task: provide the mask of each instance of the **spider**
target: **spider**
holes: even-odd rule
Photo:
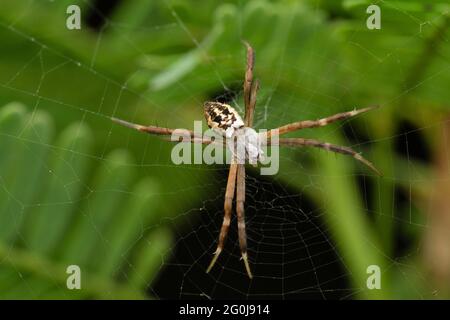
[[[206,272],[209,273],[223,249],[231,221],[233,200],[236,195],[236,208],[238,227],[238,235],[241,254],[248,277],[253,279],[247,252],[247,241],[244,211],[245,195],[245,160],[253,164],[261,159],[262,152],[258,144],[251,145],[247,143],[253,139],[248,139],[245,146],[245,158],[243,164],[234,156],[230,164],[225,194],[223,223],[220,230],[217,248]],[[259,81],[253,79],[253,72],[255,57],[254,50],[248,43],[244,42],[247,51],[246,68],[243,86],[243,97],[245,108],[244,121],[235,109],[227,104],[216,102],[204,102],[204,114],[209,127],[227,138],[233,139],[240,135],[253,136],[255,132],[252,128],[257,94],[259,87]],[[320,148],[332,152],[348,155],[367,166],[378,175],[382,175],[372,163],[350,148],[312,139],[298,138],[286,138],[272,139],[270,138],[306,128],[322,127],[337,121],[347,119],[374,109],[379,106],[372,106],[361,109],[340,113],[324,118],[316,120],[307,120],[290,123],[261,133],[255,138],[264,138],[267,145],[272,145],[296,147],[302,147],[306,146]],[[154,126],[146,126],[140,125],[115,118],[110,118],[115,122],[121,125],[154,135],[171,136],[176,129]],[[212,139],[197,136],[193,131],[186,130],[189,138],[188,142],[206,144],[215,143]]]

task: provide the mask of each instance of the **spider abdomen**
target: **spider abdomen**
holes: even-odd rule
[[[213,129],[219,132],[223,135],[227,137],[231,137],[236,129],[244,127],[244,123],[242,119],[236,110],[232,107],[230,105],[218,102],[205,102],[204,107],[204,114],[209,128]]]

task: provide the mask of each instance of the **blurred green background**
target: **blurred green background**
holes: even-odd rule
[[[448,298],[450,293],[450,141],[449,115],[450,85],[449,4],[445,1],[373,1],[381,7],[381,30],[369,30],[366,25],[368,1],[148,1],[2,0],[0,17],[0,298],[57,298],[234,298],[409,299]],[[215,248],[222,217],[223,198],[226,181],[226,166],[174,166],[170,160],[171,144],[113,124],[108,118],[113,116],[133,122],[190,129],[194,120],[203,120],[202,101],[217,99],[242,107],[242,83],[245,65],[245,49],[240,40],[250,41],[256,52],[255,76],[261,81],[255,121],[257,129],[268,128],[303,119],[313,119],[378,103],[382,108],[341,124],[294,134],[349,146],[364,153],[385,175],[377,178],[352,159],[316,150],[281,150],[280,173],[273,177],[259,177],[259,170],[249,169],[246,209],[250,256],[256,277],[250,282],[241,263],[233,224],[226,250],[210,275],[203,273]],[[66,268],[73,263],[82,269],[82,290],[68,290]],[[82,30],[66,29],[67,7],[75,3],[81,8]],[[367,290],[367,266],[376,264],[381,268],[382,290]]]

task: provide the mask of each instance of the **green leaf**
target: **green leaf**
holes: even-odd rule
[[[60,133],[54,143],[51,138],[52,122],[48,114],[39,110],[27,115],[24,105],[11,104],[0,109],[0,133],[4,138],[0,142],[10,157],[2,157],[0,169],[5,192],[0,194],[7,201],[1,202],[2,236],[0,243],[0,299],[78,299],[82,298],[131,299],[149,298],[145,293],[146,285],[154,278],[164,251],[171,245],[170,234],[166,231],[159,233],[162,241],[148,252],[154,256],[154,262],[147,252],[134,253],[138,243],[151,241],[146,236],[148,225],[157,223],[161,213],[158,198],[158,186],[152,179],[144,178],[134,184],[132,158],[127,151],[117,149],[101,160],[90,155],[94,137],[85,123],[74,123]],[[117,271],[130,269],[132,259],[143,261],[148,270],[141,273],[141,284],[138,288],[131,281],[125,281]],[[71,263],[81,267],[81,290],[69,290],[65,283],[69,275],[65,272]],[[88,174],[88,168],[94,169],[93,181]],[[136,268],[142,268],[142,261],[138,262]]]
[[[38,207],[31,211],[27,231],[24,235],[27,247],[37,252],[48,253],[52,251],[58,244],[67,228],[73,213],[74,206],[80,202],[81,198],[81,191],[86,191],[87,187],[84,185],[87,172],[87,166],[89,159],[89,152],[91,148],[93,137],[92,133],[86,125],[81,123],[75,123],[63,131],[51,152],[50,158],[48,166],[49,176],[47,180],[47,185],[44,186],[45,190]]]
[[[115,268],[122,263],[128,264],[127,255],[133,246],[143,237],[147,225],[158,216],[157,207],[158,199],[157,192],[158,188],[152,180],[146,179],[137,184],[131,194],[126,205],[113,217],[112,222],[104,236],[107,243],[102,250],[98,250],[99,253],[94,262],[99,273],[103,274],[112,275],[117,274],[118,270]]]
[[[140,246],[138,249],[136,258],[132,267],[129,271],[130,275],[129,281],[132,286],[136,288],[145,288],[149,282],[150,284],[156,276],[168,257],[167,254],[173,244],[172,235],[168,230],[160,229],[151,233],[142,241]]]
[[[71,264],[82,265],[82,266],[93,265],[97,255],[96,250],[104,249],[103,242],[108,241],[102,236],[121,204],[125,194],[129,192],[127,189],[132,177],[131,157],[128,152],[121,150],[117,150],[106,157],[90,188],[91,192],[86,195],[86,200],[83,207],[76,214],[76,224],[71,231],[67,246],[63,248],[62,252],[63,260]]]
[[[10,242],[19,236],[21,226],[27,212],[28,207],[35,205],[33,199],[35,196],[35,192],[40,190],[41,181],[42,175],[45,175],[44,170],[44,163],[49,149],[49,145],[53,125],[49,116],[45,113],[40,111],[36,111],[25,119],[25,126],[16,138],[16,143],[9,154],[11,161],[6,161],[10,163],[1,169],[2,179],[2,188],[0,196],[0,238],[1,240]]]

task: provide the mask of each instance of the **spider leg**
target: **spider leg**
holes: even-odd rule
[[[325,126],[334,122],[347,119],[374,109],[378,108],[380,106],[372,106],[356,110],[340,113],[324,118],[316,120],[307,120],[291,123],[268,131],[267,136],[269,137],[276,134],[280,135],[291,132],[307,128],[312,128]]]
[[[244,103],[246,107],[249,105],[251,93],[251,90],[253,82],[253,80],[254,57],[255,57],[253,48],[246,42],[244,40],[243,42],[246,47],[247,51],[247,60],[246,69],[243,87],[244,91]],[[246,110],[245,117],[246,119],[248,116],[248,110]]]
[[[152,126],[145,126],[133,123],[120,119],[112,117],[111,116],[111,120],[123,126],[137,130],[143,132],[156,135],[172,135],[177,129],[168,128],[164,127]],[[183,129],[190,137],[198,139],[202,139],[199,137],[195,136],[194,132],[190,130],[184,129]]]
[[[187,137],[179,137],[178,140],[171,140],[173,139],[167,137],[163,137],[162,140],[170,142],[177,142],[190,143],[194,143],[205,144],[205,145],[209,144],[213,144],[220,145],[224,147],[226,146],[224,142],[218,142],[207,138]]]
[[[232,204],[235,192],[237,169],[238,166],[237,163],[232,163],[230,166],[227,184],[225,196],[224,209],[224,217],[219,237],[218,245],[213,258],[208,267],[206,271],[208,274],[216,262],[220,254],[223,249],[224,244],[229,228],[231,220],[232,208]]]
[[[253,277],[248,260],[247,249],[247,241],[245,221],[245,212],[244,208],[245,196],[245,165],[239,163],[238,167],[237,178],[237,192],[236,207],[238,222],[238,234],[241,253],[242,258],[244,262],[247,273],[250,279],[254,278]]]
[[[259,88],[259,84],[258,80],[253,81],[253,72],[255,57],[254,50],[247,42],[243,41],[243,42],[247,49],[247,62],[245,75],[244,82],[244,93],[245,115],[244,122],[247,127],[252,127],[253,121],[254,112],[256,101],[256,95]]]
[[[283,146],[292,146],[296,147],[309,146],[325,149],[325,150],[346,155],[349,155],[364,164],[368,167],[378,175],[382,176],[382,173],[369,161],[363,157],[358,153],[352,149],[348,147],[331,144],[327,142],[322,142],[314,139],[294,138],[280,138],[278,144],[278,145]]]
[[[256,102],[257,93],[259,88],[259,81],[257,80],[256,79],[252,86],[251,91],[249,104],[248,109],[248,118],[246,124],[247,127],[251,127],[253,126],[254,114]]]

